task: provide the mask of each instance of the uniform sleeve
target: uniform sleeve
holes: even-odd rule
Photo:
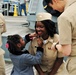
[[[70,23],[68,18],[64,16],[60,16],[58,19],[58,23],[59,35],[59,43],[62,44],[71,44],[71,35],[72,37],[71,30],[71,21]]]
[[[54,42],[57,42],[55,43],[59,42],[59,36],[60,35],[56,34],[54,36]],[[57,51],[57,54],[58,58],[64,57],[63,56],[63,54]]]
[[[6,32],[6,28],[4,16],[0,13],[0,32],[1,34],[5,32]]]
[[[54,42],[59,42],[59,36],[60,35],[56,34],[54,36]]]
[[[5,24],[5,20],[2,14],[0,12],[0,25]]]
[[[36,55],[35,56],[30,54],[24,54],[22,57],[22,62],[24,62],[24,63],[32,65],[39,64],[41,63],[42,53],[41,51],[37,51]]]

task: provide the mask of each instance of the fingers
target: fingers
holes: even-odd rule
[[[56,51],[55,48],[55,44],[57,43],[53,43],[51,47],[52,50]]]
[[[32,37],[36,37],[37,36],[36,32],[32,33],[28,36]]]
[[[43,46],[43,42],[41,38],[37,38],[37,42],[39,47],[42,47]]]
[[[33,34],[32,32],[29,36],[31,40],[35,38],[37,35],[35,31]]]

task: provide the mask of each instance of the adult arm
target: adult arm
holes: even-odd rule
[[[56,47],[60,53],[61,52],[64,56],[69,56],[71,52],[71,45],[67,44],[68,45],[63,45],[60,44],[56,45]]]
[[[49,75],[55,75],[59,68],[63,62],[63,57],[61,58],[57,58],[52,68],[51,72],[49,72]]]
[[[39,64],[33,66],[35,67],[35,68],[39,74],[40,75],[44,75],[44,74]]]
[[[71,45],[69,44],[64,45],[53,43],[52,47],[50,47],[54,50],[59,50],[57,51],[63,54],[63,56],[69,56],[71,52]]]
[[[3,17],[2,13],[0,13],[0,32],[1,34],[5,32],[6,32],[6,26],[4,16]]]
[[[63,62],[63,57],[61,58],[57,58],[52,68],[51,72],[49,72],[49,75],[55,75],[59,68]],[[44,74],[39,64],[37,65],[35,65],[36,70],[38,71],[39,75],[44,75]]]
[[[66,15],[64,15],[66,16],[62,15],[58,18],[58,22],[59,36],[59,44],[56,45],[57,48],[59,52],[63,53],[64,56],[69,56],[71,52],[71,48],[72,40],[72,28],[73,30],[72,25],[69,19]]]

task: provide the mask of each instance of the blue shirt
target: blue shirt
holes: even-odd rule
[[[26,54],[18,55],[14,55],[10,53],[10,57],[14,66],[13,67],[11,74],[12,75],[34,75],[33,66],[33,65],[38,64],[42,63],[41,62],[42,52],[41,51],[37,51],[36,55],[34,56],[30,54]]]

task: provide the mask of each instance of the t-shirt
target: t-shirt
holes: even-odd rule
[[[20,4],[26,3],[25,2],[25,0],[19,0]]]

